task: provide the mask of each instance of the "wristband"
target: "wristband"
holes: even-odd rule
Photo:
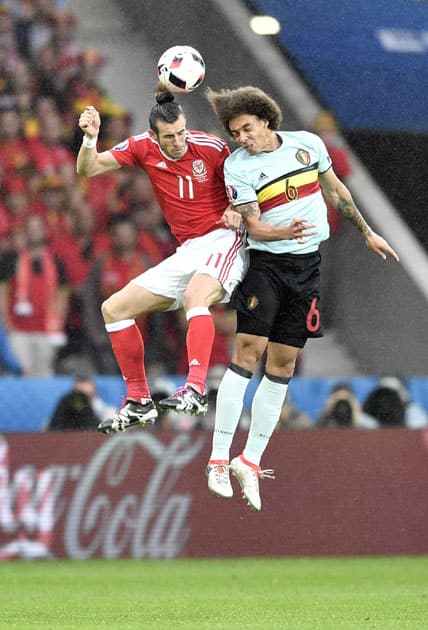
[[[97,143],[98,135],[94,137],[90,137],[85,134],[83,137],[82,144],[85,148],[95,148]]]

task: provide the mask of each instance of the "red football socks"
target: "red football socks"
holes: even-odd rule
[[[205,393],[205,386],[212,347],[215,335],[215,325],[210,314],[193,316],[189,319],[186,340],[188,358],[189,366],[189,370],[186,382],[197,390],[201,394]]]
[[[144,342],[140,331],[135,322],[133,325],[114,332],[109,332],[111,344],[126,385],[127,399],[136,400],[143,398],[151,398],[147,382],[144,364]]]

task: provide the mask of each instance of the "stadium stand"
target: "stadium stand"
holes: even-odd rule
[[[45,430],[50,416],[62,396],[71,389],[74,380],[72,376],[58,376],[52,377],[27,378],[23,389],[21,377],[6,376],[0,377],[0,398],[3,410],[0,416],[0,432],[37,432]],[[380,378],[371,376],[345,378],[312,378],[295,376],[290,385],[290,396],[296,408],[305,413],[314,421],[318,416],[333,385],[344,380],[351,385],[361,404],[379,382]],[[100,398],[109,405],[116,406],[124,394],[124,387],[122,379],[116,376],[98,376],[94,378]],[[427,379],[423,377],[413,377],[406,380],[412,400],[428,413],[428,394]],[[251,382],[245,398],[245,410],[248,410],[258,382],[256,376]],[[172,382],[178,386],[183,384],[182,377],[171,377]]]

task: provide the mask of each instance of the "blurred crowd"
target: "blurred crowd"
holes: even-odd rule
[[[101,317],[100,304],[131,279],[173,252],[176,244],[165,222],[147,177],[141,170],[121,169],[115,173],[91,179],[77,177],[75,163],[82,136],[77,124],[79,113],[90,103],[100,111],[103,122],[97,150],[110,148],[131,134],[132,116],[106,92],[99,82],[100,69],[107,60],[95,49],[79,49],[75,41],[76,17],[54,0],[0,1],[0,364],[2,371],[31,376],[74,373],[83,368],[101,374],[119,373]],[[149,373],[185,373],[187,357],[183,356],[185,323],[181,313],[144,316],[137,322],[146,338],[150,337],[147,360]],[[211,363],[228,365],[234,328],[234,314],[224,306],[213,309],[218,333]]]
[[[421,404],[413,400],[406,379],[394,376],[386,376],[380,378],[370,391],[363,396],[357,396],[351,381],[338,381],[332,387],[318,416],[312,417],[297,407],[289,389],[275,430],[305,430],[309,429],[366,430],[395,428],[412,429],[426,429],[428,425],[428,414]],[[60,398],[54,411],[46,426],[46,430],[95,430],[99,422],[112,413],[112,408],[101,399],[97,391],[95,380],[90,375],[81,373],[76,379],[72,389]],[[224,372],[224,367],[218,365],[210,368],[207,381],[207,389],[209,405],[207,414],[203,416],[193,416],[188,414],[162,411],[154,426],[155,430],[163,429],[176,431],[203,430],[213,431],[214,426],[217,391]],[[157,401],[172,394],[176,387],[170,376],[153,376],[150,383],[153,399]],[[245,408],[240,420],[239,429],[248,430],[250,423],[250,408]]]

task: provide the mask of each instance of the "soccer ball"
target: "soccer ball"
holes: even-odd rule
[[[205,63],[200,53],[195,49],[189,46],[180,46],[172,46],[162,54],[158,62],[157,69],[157,74],[160,82],[174,92],[188,93],[194,90],[200,85],[204,78],[205,74]]]

